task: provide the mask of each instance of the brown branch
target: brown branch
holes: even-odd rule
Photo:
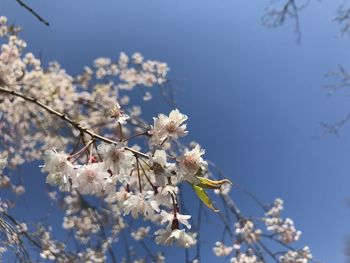
[[[18,97],[19,97],[38,106],[47,111],[47,112],[60,118],[64,121],[68,123],[76,129],[83,133],[90,135],[92,139],[96,139],[106,143],[111,144],[117,145],[119,142],[110,139],[98,134],[87,128],[82,126],[78,123],[76,122],[66,115],[60,112],[53,109],[37,100],[36,98],[30,97],[20,92],[19,92],[5,88],[0,86],[0,93],[2,92],[8,94]],[[146,154],[141,152],[133,149],[129,147],[125,147],[125,149],[133,153],[133,154],[147,158],[149,158],[150,157]]]
[[[47,26],[49,26],[50,25],[48,21],[47,21],[42,17],[35,11],[29,6],[26,4],[21,0],[16,0],[17,3],[28,11],[34,16],[41,22]]]

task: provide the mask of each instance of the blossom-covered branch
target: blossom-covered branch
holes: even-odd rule
[[[2,40],[0,55],[0,131],[2,135],[0,147],[0,186],[7,188],[12,185],[14,169],[34,160],[42,160],[41,170],[46,176],[47,190],[51,205],[62,209],[64,214],[62,226],[67,232],[67,239],[64,243],[53,239],[54,230],[41,224],[25,225],[18,234],[28,241],[20,244],[7,238],[0,246],[5,254],[8,246],[18,246],[23,255],[27,254],[28,245],[33,244],[42,259],[60,262],[104,262],[109,259],[115,262],[119,259],[136,262],[165,262],[165,255],[150,248],[145,240],[154,240],[156,244],[167,246],[176,245],[186,249],[186,258],[189,259],[190,248],[197,246],[192,262],[198,262],[200,255],[199,231],[205,229],[199,213],[197,222],[191,221],[193,213],[184,208],[189,204],[182,194],[182,186],[187,183],[201,202],[200,209],[205,205],[213,215],[218,215],[223,224],[222,240],[215,243],[214,252],[217,256],[230,255],[232,262],[267,262],[268,258],[280,262],[309,262],[312,258],[309,248],[293,249],[289,244],[299,240],[300,234],[291,219],[281,217],[282,201],[277,199],[273,205],[264,207],[262,216],[255,217],[245,215],[229,195],[233,183],[216,170],[212,173],[211,163],[204,159],[205,151],[199,144],[194,142],[185,147],[180,141],[189,133],[187,128],[188,116],[175,109],[166,114],[160,113],[149,123],[141,117],[142,107],[131,104],[130,91],[141,87],[147,90],[142,98],[145,103],[152,103],[151,88],[156,86],[164,92],[169,69],[166,63],[144,59],[140,53],[135,53],[130,57],[123,53],[116,59],[97,58],[92,67],[85,67],[82,74],[74,77],[70,75],[56,62],[51,62],[46,69],[32,53],[25,53],[26,43],[10,30],[5,17],[0,17],[0,36]],[[16,227],[22,224],[9,214],[11,208],[10,201],[2,200],[0,206],[4,213],[0,218],[7,218]],[[134,253],[128,242],[136,242],[142,246],[145,256]],[[266,244],[266,238],[282,247],[281,251],[275,251]],[[125,255],[120,255],[118,247],[121,241],[127,247]],[[211,195],[213,191],[223,203],[222,209]],[[13,185],[12,190],[15,194],[24,193],[24,185],[23,190]],[[223,242],[231,242],[227,247]]]

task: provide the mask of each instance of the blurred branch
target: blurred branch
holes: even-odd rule
[[[326,74],[326,77],[332,77],[337,79],[336,83],[334,84],[325,85],[324,87],[328,90],[328,95],[331,95],[340,89],[350,87],[350,72],[346,71],[346,70],[343,66],[339,65],[337,70]],[[347,114],[345,117],[338,121],[332,124],[330,124],[322,122],[321,125],[325,130],[325,133],[330,133],[335,135],[339,138],[339,131],[350,119],[350,114]]]
[[[339,24],[341,28],[340,29],[342,35],[350,32],[350,6],[346,5],[347,0],[344,4],[340,5],[337,11],[337,14],[333,21],[335,21]]]
[[[310,0],[306,0],[303,4],[298,5],[295,0],[286,0],[281,4],[276,3],[281,1],[279,0],[273,0],[270,4],[266,9],[264,14],[262,17],[262,24],[269,28],[273,28],[278,27],[283,25],[288,18],[294,20],[294,31],[296,35],[298,44],[301,42],[301,32],[299,14],[305,7],[309,5]]]
[[[347,87],[350,87],[350,72],[346,71],[346,70],[343,66],[339,65],[337,70],[326,74],[326,77],[332,77],[337,79],[337,83],[333,84],[326,85],[324,86],[327,90],[328,88],[328,94],[331,95],[339,89]]]

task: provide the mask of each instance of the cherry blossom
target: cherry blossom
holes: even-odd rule
[[[32,52],[26,52],[26,42],[20,38],[18,28],[7,25],[7,17],[0,16],[0,36],[2,40],[0,50],[0,131],[2,135],[0,149],[0,187],[7,188],[12,195],[25,194],[26,190],[20,177],[15,184],[11,173],[25,163],[38,160],[42,163],[41,170],[46,176],[49,205],[62,209],[62,227],[79,247],[75,252],[69,245],[54,238],[54,230],[41,224],[33,225],[18,221],[8,213],[15,204],[7,199],[0,199],[0,234],[4,233],[4,241],[0,248],[0,254],[8,253],[9,248],[18,247],[14,254],[26,256],[23,244],[30,243],[38,250],[38,254],[44,260],[59,262],[105,262],[116,257],[113,251],[114,243],[121,242],[128,230],[128,240],[139,242],[150,255],[144,258],[134,253],[132,246],[126,246],[134,262],[166,262],[166,257],[161,253],[152,253],[144,240],[153,238],[157,244],[168,246],[175,245],[185,248],[201,245],[199,223],[201,211],[196,219],[192,210],[186,211],[186,206],[197,201],[219,214],[222,223],[223,239],[214,244],[213,251],[216,256],[231,256],[231,262],[252,263],[262,262],[261,251],[266,237],[287,249],[279,258],[279,262],[309,262],[312,258],[309,248],[291,250],[288,244],[299,240],[301,232],[295,229],[293,219],[280,217],[284,202],[278,198],[268,209],[264,206],[265,215],[256,218],[245,216],[240,210],[230,194],[237,190],[222,173],[211,169],[210,162],[204,159],[205,152],[198,143],[185,145],[181,138],[188,134],[187,125],[188,117],[178,109],[172,109],[168,115],[159,112],[150,124],[143,116],[142,106],[131,104],[130,91],[141,87],[143,101],[152,101],[152,87],[156,86],[165,91],[169,69],[167,63],[145,59],[141,53],[128,54],[121,52],[116,59],[105,57],[96,58],[90,66],[85,66],[78,76],[71,75],[56,61],[50,62],[46,68]],[[190,186],[196,198],[188,200],[182,195],[185,184]],[[220,200],[225,207],[226,214],[219,212]],[[191,262],[200,262],[196,255]],[[192,225],[196,232],[188,232]],[[261,249],[255,251],[252,247]]]

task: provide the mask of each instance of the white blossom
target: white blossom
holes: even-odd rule
[[[257,256],[253,254],[247,253],[240,253],[235,257],[231,258],[230,262],[233,263],[263,263],[263,261],[259,260]]]
[[[162,244],[168,246],[172,245],[175,241],[178,246],[188,248],[195,245],[197,241],[196,238],[196,233],[186,233],[184,229],[181,230],[177,229],[173,230],[169,229],[160,229],[155,233],[156,237],[155,240],[157,244]]]
[[[179,173],[181,177],[182,180],[185,180],[194,183],[198,182],[198,180],[195,176],[201,168],[204,172],[207,168],[207,162],[203,160],[202,156],[205,152],[205,150],[201,149],[200,145],[196,144],[194,148],[190,151],[186,149],[182,156],[179,157]]]
[[[183,224],[184,225],[189,229],[191,228],[191,226],[188,222],[188,220],[192,217],[189,215],[183,215],[177,212],[176,214],[176,218],[175,215],[173,213],[169,213],[162,209],[161,214],[162,217],[161,224],[168,222],[168,226],[166,227],[170,228],[174,219],[177,219],[179,223]]]
[[[265,215],[263,219],[267,227],[267,230],[275,233],[278,234],[278,238],[283,242],[285,243],[289,243],[294,242],[299,240],[301,235],[301,231],[299,231],[295,228],[293,220],[289,218],[282,218],[281,216],[281,212],[283,209],[283,200],[279,199],[275,200],[274,204],[271,208]]]
[[[104,166],[106,170],[111,170],[113,174],[117,175],[120,180],[129,181],[129,176],[131,171],[134,166],[134,159],[133,154],[129,151],[125,149],[126,144],[121,142],[116,145],[108,144],[103,143],[98,146],[98,151],[101,156],[103,160]]]
[[[256,229],[254,224],[252,221],[248,220],[244,220],[244,221],[237,222],[235,225],[235,234],[236,234],[241,238],[247,242],[249,243],[253,243],[258,241],[260,239],[262,231],[260,229]]]
[[[139,214],[140,214],[147,218],[153,216],[155,211],[159,212],[159,206],[156,201],[148,200],[146,199],[148,195],[147,194],[139,193],[140,194],[132,195],[129,197],[123,202],[124,208],[124,214],[129,214],[130,212],[133,217],[134,218],[138,218]]]
[[[232,252],[233,248],[232,246],[226,246],[221,242],[217,241],[215,244],[215,247],[213,249],[215,255],[219,257],[226,256],[230,254]]]
[[[100,195],[103,193],[107,179],[110,177],[110,174],[105,171],[102,163],[92,163],[94,164],[90,164],[79,167],[76,172],[77,176],[76,182],[77,184],[77,190],[82,194]]]
[[[304,249],[293,251],[289,251],[280,257],[279,259],[281,263],[307,263],[311,261],[313,257],[312,256],[310,249],[307,246],[303,248]]]
[[[1,159],[0,157],[0,173],[1,173],[3,169],[7,166],[7,159],[5,158]]]
[[[118,123],[123,124],[127,123],[126,122],[129,118],[129,116],[125,113],[124,112],[119,104],[120,103],[115,103],[115,105],[111,108],[109,110],[109,114],[111,118],[115,119]]]
[[[42,167],[42,171],[48,173],[46,180],[46,182],[54,186],[58,186],[62,191],[66,191],[70,189],[70,184],[71,184],[70,180],[75,181],[76,175],[72,162],[68,161],[68,157],[66,154],[60,153],[54,150],[49,150],[44,153],[43,159],[45,164]]]
[[[189,118],[185,115],[181,113],[176,109],[170,112],[169,117],[163,114],[159,114],[157,118],[154,118],[154,125],[152,131],[150,131],[151,136],[150,142],[152,145],[159,146],[168,138],[174,139],[178,139],[180,137],[184,136],[188,133],[186,130],[186,124],[183,123]]]

